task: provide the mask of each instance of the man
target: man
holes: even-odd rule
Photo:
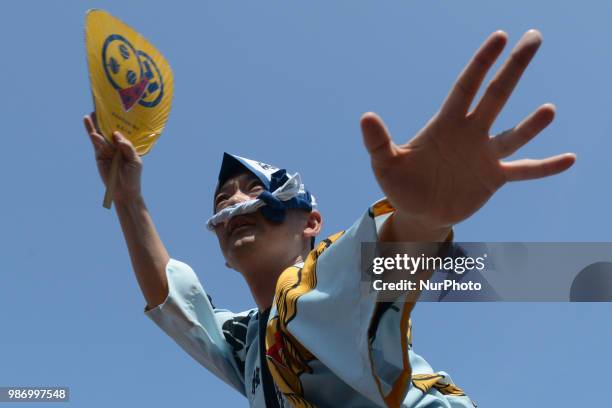
[[[170,258],[156,231],[140,192],[141,161],[128,140],[118,133],[113,134],[114,148],[96,131],[95,118],[85,117],[85,124],[94,146],[101,177],[106,181],[115,147],[121,151],[123,160],[114,199],[137,278],[147,303],[145,312],[183,348],[206,367],[249,399],[250,406],[340,406],[467,407],[473,403],[445,372],[436,372],[411,349],[409,316],[413,305],[401,296],[394,302],[380,303],[375,295],[360,293],[359,244],[363,241],[445,242],[452,239],[452,226],[476,212],[505,182],[547,177],[568,169],[576,159],[572,153],[536,160],[502,161],[534,137],[554,120],[554,106],[545,104],[512,129],[492,138],[488,131],[541,43],[540,33],[532,29],[523,36],[473,109],[469,108],[485,76],[507,43],[507,35],[499,31],[489,36],[461,74],[438,113],[407,144],[395,145],[379,116],[369,112],[360,119],[364,140],[377,181],[387,197],[372,206],[353,226],[320,242],[311,252],[312,239],[320,232],[322,219],[311,194],[304,188],[298,175],[237,156],[225,155],[215,196],[214,215],[207,223],[215,232],[228,265],[244,275],[258,308],[238,314],[214,308],[191,268]]]

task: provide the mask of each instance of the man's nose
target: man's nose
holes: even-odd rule
[[[228,207],[231,206],[235,205],[239,203],[247,201],[251,199],[251,197],[240,190],[237,190],[228,200]]]

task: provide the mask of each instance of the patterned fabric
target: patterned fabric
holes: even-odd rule
[[[376,293],[367,289],[359,270],[361,242],[376,242],[380,228],[393,209],[385,199],[370,208],[351,228],[333,235],[319,243],[304,262],[287,268],[278,279],[274,301],[266,321],[265,338],[258,334],[260,313],[255,309],[236,314],[212,306],[195,274],[188,265],[172,260],[168,264],[167,273],[170,292],[164,303],[145,313],[193,357],[220,378],[246,396],[251,407],[265,407],[262,361],[265,361],[271,375],[279,407],[474,407],[473,403],[445,372],[435,372],[427,362],[413,351],[410,315],[413,305],[401,297],[389,303],[377,302]],[[265,350],[264,360],[259,350]]]
[[[230,178],[241,172],[248,171],[260,180],[265,190],[257,198],[239,203],[218,212],[208,219],[206,225],[209,230],[235,216],[254,212],[261,208],[262,215],[273,222],[283,222],[287,209],[303,209],[310,212],[316,205],[316,199],[305,188],[298,173],[289,175],[285,169],[280,169],[271,165],[234,155],[224,153],[222,164],[218,180],[216,191]]]

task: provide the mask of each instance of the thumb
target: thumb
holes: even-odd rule
[[[138,154],[130,141],[124,136],[119,132],[115,131],[113,134],[113,138],[118,149],[120,150],[123,157],[127,162],[137,162],[139,157]]]
[[[381,118],[373,112],[368,112],[363,115],[361,119],[361,127],[363,136],[364,144],[370,155],[373,161],[383,161],[393,156],[395,146]]]

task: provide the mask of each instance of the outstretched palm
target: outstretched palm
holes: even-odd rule
[[[504,32],[494,32],[483,44],[461,74],[439,111],[413,139],[402,145],[394,144],[381,119],[373,113],[364,114],[361,123],[365,145],[370,153],[374,173],[383,191],[398,210],[415,221],[432,228],[448,227],[465,219],[479,209],[505,182],[545,177],[564,171],[575,162],[574,154],[565,154],[538,160],[527,159],[505,162],[500,160],[512,154],[550,124],[554,117],[554,106],[549,104],[542,106],[511,130],[494,137],[489,134],[491,127],[541,43],[541,33],[531,29],[521,39],[508,59],[489,84],[482,98],[470,113],[469,108],[486,74],[506,45],[507,37]]]

